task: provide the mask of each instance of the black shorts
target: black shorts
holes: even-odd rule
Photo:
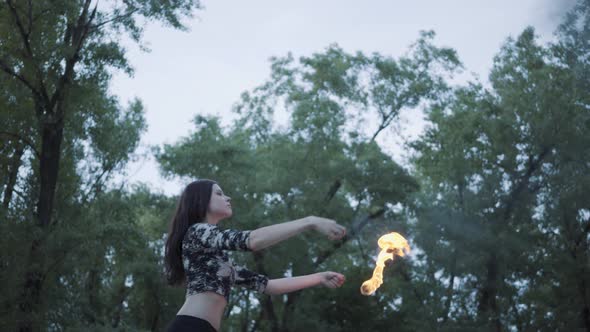
[[[217,330],[206,320],[196,317],[188,315],[176,315],[175,319],[168,325],[167,332],[217,332]]]

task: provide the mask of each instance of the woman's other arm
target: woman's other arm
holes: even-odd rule
[[[262,227],[251,232],[248,244],[249,248],[253,251],[264,249],[305,231],[311,229],[316,230],[334,240],[342,238],[346,233],[346,229],[332,220],[313,216],[303,218],[278,224]]]
[[[338,288],[344,283],[345,277],[339,273],[328,271],[330,272],[323,272],[301,276],[276,279],[269,280],[264,293],[270,295],[278,295],[320,285],[330,288]]]

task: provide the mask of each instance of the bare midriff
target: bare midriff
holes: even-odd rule
[[[227,301],[222,295],[212,292],[205,292],[194,294],[186,297],[184,304],[176,315],[187,315],[196,317],[207,320],[216,330],[220,331],[221,320]]]

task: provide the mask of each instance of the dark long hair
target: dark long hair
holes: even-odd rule
[[[189,227],[193,224],[206,221],[205,219],[211,196],[213,185],[217,183],[213,180],[201,179],[188,184],[179,198],[174,216],[170,219],[168,235],[165,247],[165,266],[168,285],[179,286],[185,285],[185,273],[182,261],[182,241]]]

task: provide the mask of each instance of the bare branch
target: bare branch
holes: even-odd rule
[[[121,19],[131,16],[139,11],[139,7],[129,11],[124,14],[116,16],[91,26],[90,29],[92,30],[96,30],[103,26]]]
[[[66,67],[63,74],[60,78],[54,93],[49,103],[49,108],[53,109],[59,100],[64,97],[65,93],[64,89],[67,83],[69,83],[73,76],[74,72],[74,67],[79,58],[79,54],[85,40],[88,35],[89,27],[97,12],[97,3],[87,21],[86,19],[91,0],[87,0],[81,13],[78,19],[77,25],[72,32],[72,46],[75,46],[75,51],[66,61]],[[58,116],[61,120],[63,117],[62,111],[58,109]]]
[[[98,190],[100,187],[100,182],[104,176],[111,172],[115,167],[115,165],[119,162],[115,162],[112,166],[106,167],[103,170],[94,180],[93,184],[88,187],[88,191],[82,194],[82,200],[80,200],[84,203],[88,202],[88,198],[92,192],[92,190],[96,190],[98,194]],[[96,198],[96,193],[95,196]]]
[[[24,137],[18,134],[2,131],[0,131],[0,135],[2,135],[15,138],[25,143],[30,147],[37,157],[38,158],[40,159],[41,157],[40,153],[37,151],[35,145],[31,141]]]
[[[32,6],[32,0],[29,0],[28,3],[28,33],[29,37],[32,32],[32,26],[33,18],[32,11],[33,13]]]
[[[330,188],[324,200],[324,207],[326,207],[331,200],[339,189],[341,187],[342,183],[340,179],[336,179]]]
[[[360,231],[369,221],[374,220],[380,217],[385,213],[385,209],[382,208],[377,211],[371,214],[363,219],[356,222],[351,226],[351,230],[342,240],[338,242],[330,249],[323,252],[318,255],[317,260],[313,263],[313,267],[316,268],[320,265],[339,249],[343,245],[350,240],[354,238],[358,235]]]
[[[32,4],[30,4],[29,9],[29,32],[25,31],[24,26],[18,14],[17,9],[14,4],[11,0],[6,0],[6,2],[10,8],[11,12],[14,17],[16,24],[22,39],[24,45],[25,53],[28,59],[34,67],[40,85],[41,91],[37,91],[36,96],[38,97],[43,96],[46,102],[48,100],[48,96],[46,90],[43,80],[43,76],[41,71],[39,67],[35,63],[32,49],[30,43],[29,39],[32,28]],[[30,89],[33,86],[29,84],[27,85]]]
[[[14,18],[19,31],[22,38],[23,43],[28,54],[28,56],[32,58],[32,51],[29,40],[30,31],[26,32],[19,16],[16,8],[12,2],[11,0],[6,0],[6,4],[7,3]]]
[[[587,238],[588,233],[590,233],[590,221],[588,221],[585,226],[582,232],[575,240],[575,245],[577,248],[581,244],[583,240]]]
[[[540,167],[542,162],[552,149],[544,147],[539,155],[535,157],[529,156],[529,164],[526,172],[522,176],[518,184],[517,184],[504,203],[505,208],[504,213],[504,220],[508,220],[513,209],[516,201],[521,192],[522,192],[529,183],[530,179],[535,171]]]
[[[40,97],[39,91],[33,86],[31,82],[30,82],[22,75],[14,71],[5,61],[1,60],[0,61],[0,68],[5,72],[14,77],[20,81],[32,91],[35,96]]]
[[[89,33],[91,26],[92,21],[93,21],[96,16],[97,11],[98,3],[97,3],[94,8],[88,20],[84,26],[84,30],[83,33],[81,41],[80,39],[80,43],[78,46],[78,52],[79,52],[83,43],[87,37]]]
[[[13,189],[13,193],[17,194],[17,196],[18,196],[24,201],[26,201],[30,199],[24,196],[26,195],[21,192],[15,187]]]

